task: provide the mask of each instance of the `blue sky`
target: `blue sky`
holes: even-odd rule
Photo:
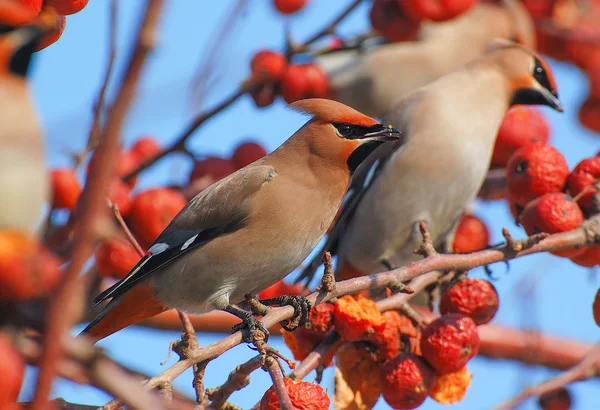
[[[284,43],[284,24],[289,23],[295,39],[302,40],[324,25],[347,1],[312,0],[309,7],[293,17],[285,18],[274,13],[270,0],[253,0],[241,19],[234,22],[231,38],[220,47],[216,68],[217,81],[203,105],[194,104],[190,84],[207,47],[211,46],[215,31],[235,1],[203,1],[169,0],[161,21],[157,46],[142,77],[136,103],[121,135],[126,145],[143,134],[152,135],[166,145],[182,131],[194,114],[231,93],[248,73],[249,60],[258,48],[281,49]],[[35,57],[32,73],[32,90],[47,134],[49,163],[53,166],[70,164],[67,152],[80,151],[84,144],[91,124],[93,104],[104,75],[108,53],[108,1],[92,1],[83,11],[68,18],[65,32],[59,41]],[[494,322],[522,328],[535,328],[549,333],[591,342],[599,340],[600,332],[591,315],[591,304],[599,282],[588,270],[577,267],[567,260],[548,255],[535,255],[513,262],[509,274],[502,264],[491,267],[499,278],[495,283],[500,293],[501,307]],[[286,109],[282,100],[267,109],[257,110],[249,97],[244,97],[226,112],[210,121],[195,134],[189,145],[193,152],[203,155],[229,155],[239,140],[256,139],[272,151],[305,122],[305,118]],[[552,62],[566,111],[563,115],[546,110],[552,125],[552,142],[566,157],[571,168],[584,157],[593,155],[600,147],[600,135],[584,129],[577,123],[577,110],[587,92],[587,83],[583,74],[569,64]],[[453,409],[484,409],[514,395],[527,383],[538,382],[555,374],[550,371],[522,366],[517,364],[476,358],[469,364],[474,377],[466,398]],[[179,333],[132,327],[99,343],[111,357],[132,368],[154,375],[165,369],[159,364],[166,358],[169,342],[177,338]],[[117,75],[122,73],[125,54],[129,50],[144,1],[119,2]],[[171,156],[143,175],[137,189],[169,183],[186,181],[191,163],[182,156]],[[523,235],[523,231],[513,225],[505,202],[477,203],[475,210],[490,226],[493,242],[501,240],[500,230],[505,225],[516,235]],[[235,366],[254,354],[247,346],[239,346],[208,365],[206,384],[211,387],[221,384]],[[60,380],[53,393],[75,403],[100,404],[111,398],[97,390]],[[234,394],[230,400],[244,408],[251,408],[270,384],[267,374],[259,370],[253,374],[250,387]],[[599,409],[598,380],[574,384],[575,409]],[[368,25],[367,3],[340,27],[343,34],[361,33]],[[190,371],[174,383],[177,388],[192,395]],[[199,338],[202,346],[219,340],[223,335],[200,333]],[[29,371],[21,398],[31,397],[33,371]],[[332,374],[331,369],[325,373],[324,386],[333,391]],[[444,407],[428,399],[421,409],[436,409]],[[288,352],[279,338],[272,338],[273,347]],[[522,409],[535,409],[534,401],[528,401]],[[376,409],[389,408],[381,399]],[[483,275],[482,270],[475,270],[474,277]]]

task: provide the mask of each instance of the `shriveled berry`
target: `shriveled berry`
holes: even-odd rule
[[[409,41],[414,39],[419,31],[420,25],[419,21],[408,18],[398,5],[397,0],[375,0],[370,11],[370,20],[373,28],[388,40],[394,42],[405,41]]]
[[[324,334],[333,328],[333,317],[335,308],[334,304],[326,302],[313,306],[309,312],[307,324],[303,325],[308,332],[318,334]]]
[[[0,333],[0,356],[3,360],[0,360],[0,373],[2,376],[0,379],[0,408],[8,403],[16,402],[23,382],[25,370],[25,361],[8,336]]]
[[[562,154],[552,146],[541,144],[530,144],[516,151],[510,158],[507,167],[507,182],[509,195],[521,206],[526,206],[528,202],[547,193],[558,192],[562,190],[565,185],[569,173],[569,169],[566,160]]]
[[[287,62],[286,58],[282,53],[266,50],[262,50],[255,54],[251,61],[251,69],[253,77],[259,80],[274,82],[281,80],[287,66]]]
[[[546,393],[538,397],[538,404],[542,410],[567,410],[571,409],[572,403],[571,395],[567,389],[563,387],[559,387]]]
[[[441,298],[439,308],[442,315],[448,313],[459,313],[470,317],[478,325],[484,324],[490,322],[497,312],[499,301],[497,292],[493,284],[488,281],[481,279],[469,279],[455,283],[452,287],[444,292]]]
[[[281,329],[281,333],[285,344],[289,348],[293,355],[294,359],[299,361],[305,359],[325,338],[326,334],[321,334],[308,331],[305,327],[301,327],[291,332]],[[331,365],[335,353],[338,349],[334,348],[330,350],[329,354],[323,358],[323,363],[327,366]]]
[[[435,380],[435,372],[417,355],[410,353],[405,353],[384,364],[381,370],[381,383],[383,396],[386,402],[394,409],[414,409],[421,405],[427,397],[430,389]]]
[[[466,366],[456,372],[440,376],[436,380],[431,388],[429,393],[430,397],[439,403],[447,405],[459,402],[463,399],[471,382],[472,376],[468,371]]]
[[[590,214],[596,212],[594,201],[594,197],[598,191],[594,186],[596,183],[600,183],[600,157],[596,156],[595,157],[587,158],[581,161],[575,168],[568,177],[567,182],[568,189],[572,196],[582,195],[578,202],[581,208],[586,212]],[[584,189],[587,193],[583,194]]]
[[[60,169],[55,169],[51,171],[52,195],[52,204],[53,208],[61,209],[63,208],[73,210],[78,200],[82,190],[81,186],[78,180],[74,169],[70,168],[62,168]]]
[[[363,339],[371,333],[382,331],[385,326],[385,319],[381,314],[376,306],[375,302],[360,295],[357,298],[347,295],[338,300],[335,306],[334,315],[334,322],[336,329],[344,340],[352,341]]]
[[[453,243],[453,249],[455,253],[468,253],[477,251],[485,248],[489,243],[490,234],[486,225],[481,219],[473,215],[465,214],[462,218],[457,229]]]
[[[397,0],[399,5],[409,17],[410,17],[414,20],[421,20],[444,21],[455,18],[470,9],[478,0]]]
[[[546,194],[530,202],[524,209],[521,215],[520,221],[528,235],[544,232],[552,234],[571,230],[580,226],[584,219],[584,215],[577,203],[573,201],[571,197],[563,193],[558,192]],[[583,253],[585,248],[569,249],[550,252],[555,255],[572,258]]]
[[[244,142],[237,146],[232,156],[232,161],[237,169],[242,168],[252,163],[265,156],[266,152],[264,148],[259,144],[255,142],[247,141],[249,142]]]
[[[118,237],[108,241],[103,242],[98,248],[95,255],[98,271],[102,276],[120,279],[127,275],[142,258],[129,241],[124,238]]]
[[[578,118],[581,124],[587,128],[600,134],[600,97],[589,96],[580,107],[578,114]]]
[[[275,100],[277,93],[277,89],[273,84],[269,83],[270,84],[264,84],[255,89],[250,92],[250,96],[251,96],[256,106],[260,108],[266,107],[272,104]]]
[[[281,13],[286,14],[291,14],[296,12],[303,8],[306,4],[308,0],[274,0],[274,5],[277,10]]]
[[[284,380],[284,385],[287,390],[291,402],[295,409],[302,410],[324,410],[329,408],[330,400],[324,389],[320,386],[314,383],[302,381],[295,381],[286,377]],[[260,410],[281,410],[281,406],[273,385],[264,394],[260,403]]]
[[[424,328],[422,332],[421,347],[421,351],[425,360],[441,375],[456,372],[466,365],[469,360],[476,355],[479,349],[479,338],[475,322],[469,317],[464,315],[452,313],[443,315]]]
[[[600,326],[600,290],[599,288],[594,299],[592,309],[593,307],[593,316],[595,321],[598,326]]]
[[[516,150],[530,144],[535,143],[548,144],[550,132],[550,127],[545,117],[540,110],[534,107],[522,106],[515,106],[507,112],[499,129],[492,157],[492,164],[500,166],[506,166],[510,157]]]
[[[395,357],[401,349],[401,343],[400,330],[398,325],[401,320],[399,312],[393,311],[387,311],[382,313],[382,315],[385,320],[385,325],[383,329],[368,336],[367,340],[374,343],[377,348],[377,352],[376,356],[377,360],[382,361]]]
[[[381,395],[380,364],[374,360],[371,354],[367,349],[364,343],[358,342],[349,342],[340,347],[335,357],[336,366],[343,380],[352,392],[354,396],[344,397],[335,396],[334,401],[335,408],[344,408],[348,409],[353,408],[351,403],[356,403],[360,409],[369,409],[373,407]],[[338,382],[336,373],[336,387]]]
[[[589,268],[594,267],[600,265],[600,245],[595,245],[590,247],[584,248],[582,253],[570,258],[572,262],[578,265]]]

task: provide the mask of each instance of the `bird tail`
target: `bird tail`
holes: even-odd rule
[[[94,343],[128,326],[161,313],[170,309],[157,299],[149,285],[141,283],[133,287],[121,296],[111,300],[98,316],[82,331],[80,335],[84,334],[90,338],[94,339]]]
[[[354,278],[366,275],[366,273],[361,271],[355,267],[347,260],[343,260],[338,263],[338,267],[336,275],[339,280],[345,280]]]

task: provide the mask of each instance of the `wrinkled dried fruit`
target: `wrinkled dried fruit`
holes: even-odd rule
[[[326,335],[322,334],[311,333],[303,327],[300,327],[292,332],[288,332],[282,329],[281,332],[284,342],[292,353],[295,360],[303,360],[323,341]],[[327,366],[331,365],[335,353],[337,349],[333,348],[328,355],[323,358],[323,363]]]
[[[381,393],[380,370],[380,364],[375,361],[370,353],[362,343],[350,342],[344,344],[337,352],[335,358],[336,366],[340,371],[345,383],[352,392],[352,397],[343,398],[346,404],[343,408],[353,408],[346,406],[353,402],[359,404],[361,408],[371,409],[377,401]]]
[[[363,339],[373,332],[378,332],[383,330],[385,326],[385,319],[381,314],[376,306],[375,302],[360,295],[357,298],[347,295],[338,300],[335,306],[334,315],[334,322],[336,329],[344,340],[350,341],[354,341]]]
[[[382,313],[382,315],[385,320],[385,327],[380,331],[373,333],[368,336],[367,340],[374,343],[377,347],[377,360],[384,361],[392,358],[396,356],[400,350],[401,346],[401,341],[399,324],[402,319],[398,317],[401,315],[395,311],[387,311]]]
[[[468,253],[477,251],[483,249],[488,246],[490,237],[488,229],[484,222],[476,216],[465,214],[462,218],[457,229],[453,244],[453,251],[456,253]]]
[[[424,358],[440,375],[456,372],[466,365],[469,360],[476,355],[479,349],[479,338],[475,322],[470,317],[460,314],[444,314],[422,330],[421,351]]]
[[[582,195],[578,202],[583,211],[591,215],[595,210],[593,199],[598,191],[594,188],[594,184],[600,182],[600,157],[594,156],[596,157],[587,158],[581,161],[575,168],[568,177],[567,184],[570,193],[574,198],[585,190],[588,192]]]
[[[456,372],[444,375],[438,377],[431,388],[429,393],[430,397],[439,403],[447,405],[461,401],[464,397],[472,379],[472,374],[469,373],[466,366]]]
[[[309,312],[308,320],[304,327],[308,332],[316,334],[324,334],[333,328],[333,318],[335,306],[334,304],[327,302],[313,306]]]
[[[420,357],[410,353],[405,353],[386,363],[381,370],[381,383],[383,396],[386,402],[394,409],[413,409],[421,405],[428,395],[430,389],[435,379],[435,373]]]
[[[572,230],[580,226],[584,219],[584,215],[577,203],[573,201],[571,197],[565,194],[557,192],[546,194],[530,202],[524,209],[520,217],[520,221],[528,235],[544,232],[550,234]],[[568,249],[551,252],[552,254],[571,258],[582,254],[586,248],[580,248],[578,249]]]
[[[442,315],[448,313],[459,313],[468,316],[473,319],[477,325],[488,323],[495,315],[498,309],[499,300],[497,292],[493,284],[488,281],[481,279],[467,279],[456,283],[442,295],[439,308]]]
[[[569,169],[566,160],[562,154],[552,146],[543,144],[530,144],[516,151],[510,158],[506,169],[507,175],[507,183],[509,195],[522,206],[526,206],[528,202],[547,193],[558,192],[562,190],[565,185],[569,173]]]
[[[567,410],[571,409],[572,401],[571,396],[568,390],[563,387],[559,387],[546,393],[542,395],[538,398],[538,404],[542,410]]]
[[[286,377],[284,380],[284,384],[287,390],[293,406],[299,410],[325,410],[329,408],[330,400],[325,390],[320,386],[314,383],[299,381],[295,381]],[[281,407],[273,385],[264,393],[260,403],[260,410],[280,410]]]

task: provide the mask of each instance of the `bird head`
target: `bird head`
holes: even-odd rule
[[[525,47],[509,41],[496,39],[492,42],[490,59],[496,62],[508,80],[511,93],[511,105],[521,104],[526,105],[546,105],[561,113],[564,109],[558,97],[557,86],[552,72],[547,62],[538,54]]]
[[[346,166],[352,174],[356,169],[377,147],[386,142],[400,139],[400,132],[394,128],[381,124],[372,118],[361,113],[341,103],[331,100],[315,98],[300,100],[291,104],[290,107],[294,110],[314,116],[302,129],[304,137],[313,153],[330,161],[334,161],[339,165]]]
[[[32,24],[16,28],[4,25],[0,25],[0,69],[13,75],[21,77],[25,77],[29,67],[32,55],[38,43],[47,31],[45,28],[38,24]]]

